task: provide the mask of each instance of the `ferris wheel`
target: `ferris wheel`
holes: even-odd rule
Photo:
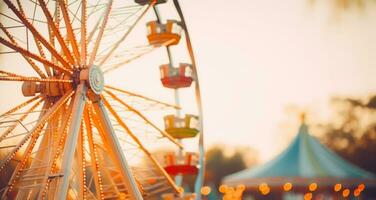
[[[200,199],[200,190],[203,183],[204,163],[203,129],[200,90],[194,55],[187,28],[178,0],[5,0],[0,2],[0,143],[0,199],[180,199]],[[195,177],[195,184],[191,191],[184,191],[182,183],[185,176]]]

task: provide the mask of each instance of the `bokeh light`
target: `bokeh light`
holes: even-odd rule
[[[304,200],[311,200],[313,196],[312,193],[306,193],[304,196]]]
[[[262,191],[266,189],[267,187],[268,189],[268,185],[265,183],[261,183],[259,186],[259,190]]]
[[[268,187],[266,188],[265,189],[261,191],[262,195],[268,195],[270,192],[270,188]]]
[[[240,191],[244,191],[246,187],[245,186],[244,184],[241,184],[236,187],[237,192],[239,190]]]
[[[203,186],[201,189],[201,194],[206,196],[210,194],[211,190],[212,189],[208,186]]]
[[[226,185],[220,185],[219,190],[219,192],[224,193],[225,193],[228,186]]]
[[[259,191],[260,191],[262,195],[266,195],[270,193],[270,187],[265,183],[263,183],[259,185]]]
[[[342,188],[342,184],[338,183],[334,185],[334,190],[335,192],[339,192]]]
[[[343,198],[344,197],[348,197],[350,194],[350,190],[348,189],[344,189],[342,193]]]
[[[354,192],[354,196],[356,197],[360,196],[361,192],[360,189],[355,189]]]
[[[365,184],[359,184],[358,187],[358,189],[362,192],[365,188]]]
[[[293,186],[292,183],[288,182],[283,185],[283,190],[287,192],[291,190]]]
[[[313,192],[314,191],[317,189],[317,184],[315,183],[311,183],[309,186],[309,191]]]

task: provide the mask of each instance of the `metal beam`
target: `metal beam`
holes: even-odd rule
[[[108,4],[107,2],[107,7],[105,13],[102,23],[101,28],[100,26],[99,32],[98,34],[92,50],[89,61],[89,66],[90,66],[94,63],[100,43],[102,38],[109,19],[109,16],[111,11],[113,0],[109,0]]]
[[[100,60],[99,66],[102,66],[107,60],[115,51],[120,45],[127,37],[130,34],[134,28],[143,17],[144,16],[145,16],[148,10],[155,5],[156,1],[152,1],[148,6],[135,21],[120,39],[114,44],[112,48],[104,57],[101,61]]]
[[[13,3],[9,0],[3,0],[13,12],[22,22],[30,31],[33,35],[33,36],[38,38],[38,39],[50,52],[52,54],[60,61],[65,68],[69,69],[70,67],[69,63],[57,52],[55,48],[52,47],[49,43],[28,20],[25,15],[24,15],[19,11],[17,9]]]
[[[72,168],[72,163],[74,159],[74,154],[76,149],[80,128],[85,102],[87,89],[85,84],[82,82],[78,87],[75,94],[72,111],[72,120],[69,129],[68,134],[64,148],[63,156],[61,164],[61,172],[63,176],[59,181],[57,187],[57,191],[55,195],[54,199],[66,199],[69,183],[69,178],[72,171],[71,166]]]
[[[53,69],[71,74],[74,72],[63,66],[58,65],[51,62],[29,51],[28,50],[14,44],[13,43],[6,40],[2,37],[0,37],[0,43],[26,56],[34,59],[53,68]]]
[[[110,95],[110,97],[111,97],[129,110],[133,112],[141,118],[148,124],[158,131],[163,137],[165,137],[181,149],[183,149],[183,147],[181,143],[175,139],[170,135],[166,132],[160,129],[145,116],[140,112],[128,104],[123,101],[111,92],[107,90],[105,90],[106,93]]]
[[[116,136],[108,115],[104,105],[101,98],[97,96],[97,99],[93,105],[96,113],[99,117],[100,122],[105,130],[104,138],[108,143],[110,148],[109,150],[112,155],[117,159],[113,160],[120,170],[120,172],[123,177],[129,194],[131,199],[138,200],[142,200],[143,198],[139,190],[134,177],[124,155],[120,144]]]
[[[81,66],[84,66],[85,68],[87,61],[87,26],[86,21],[87,23],[86,6],[87,4],[86,0],[82,0],[81,11]]]
[[[93,137],[92,126],[92,122],[90,110],[88,106],[86,106],[84,113],[84,120],[87,133],[87,137],[89,148],[89,152],[92,165],[93,174],[95,187],[96,189],[96,194],[98,199],[104,199],[102,181],[101,181],[99,165],[96,153],[96,151]]]
[[[176,109],[181,109],[181,107],[167,103],[156,100],[149,97],[148,97],[138,94],[132,92],[117,88],[113,87],[114,86],[105,85],[104,87],[108,89],[110,89],[118,92],[123,93],[127,95],[140,98],[144,100],[159,104],[164,105],[162,106],[170,107]]]
[[[157,160],[146,148],[137,137],[130,129],[116,112],[108,102],[106,99],[103,99],[105,105],[110,112],[115,118],[119,124],[127,133],[133,140],[133,141],[137,143],[139,147],[144,153],[153,163],[155,166],[162,174],[173,189],[178,193],[180,193],[179,187],[175,184],[170,176],[164,169]]]
[[[72,55],[72,54],[67,46],[67,44],[61,34],[60,31],[56,25],[52,16],[47,7],[47,5],[45,1],[43,0],[38,0],[40,8],[41,8],[46,18],[50,28],[52,32],[57,39],[58,43],[59,41],[60,46],[64,53],[66,57],[70,64],[75,64],[75,61]]]

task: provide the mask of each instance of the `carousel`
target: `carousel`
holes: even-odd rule
[[[263,165],[238,172],[225,177],[223,181],[223,193],[231,193],[232,189],[240,186],[244,187],[243,199],[306,199],[368,199],[375,196],[376,182],[376,176],[346,161],[324,146],[315,138],[311,136],[307,125],[302,116],[302,121],[297,135],[287,149],[275,158]]]

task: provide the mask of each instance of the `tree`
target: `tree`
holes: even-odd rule
[[[365,101],[351,98],[333,98],[333,105],[335,106],[337,115],[332,122],[325,124],[321,124],[320,126],[324,132],[324,134],[321,139],[327,146],[347,160],[359,166],[364,169],[376,174],[376,163],[373,156],[369,155],[376,155],[376,96],[374,96]]]
[[[206,154],[206,175],[205,180],[206,184],[213,184],[216,188],[220,185],[222,178],[228,175],[242,170],[249,166],[257,163],[257,155],[255,150],[247,148],[239,148],[233,149],[229,148],[225,148],[222,146],[215,146],[208,150]],[[228,151],[233,151],[232,155],[226,155],[225,149]]]

